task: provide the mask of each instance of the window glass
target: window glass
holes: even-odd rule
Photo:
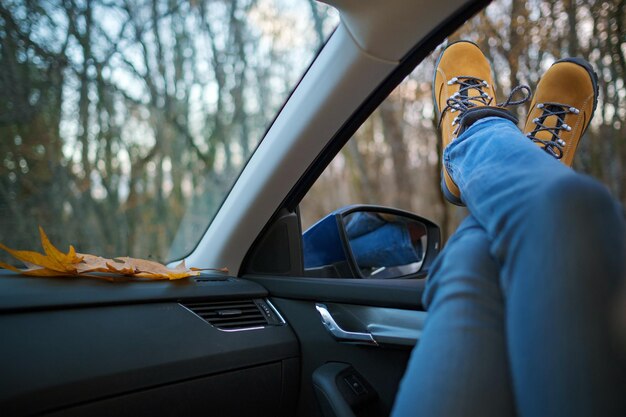
[[[616,198],[626,204],[626,126],[626,90],[625,86],[626,62],[626,12],[621,1],[510,1],[496,0],[447,39],[446,43],[461,39],[474,40],[493,63],[499,101],[503,101],[512,87],[522,83],[534,89],[541,75],[557,59],[568,56],[580,56],[591,62],[600,78],[600,97],[595,116],[578,150],[574,168],[594,176],[607,185]],[[441,46],[405,79],[366,121],[328,167],[300,204],[303,230],[328,213],[340,207],[355,203],[384,205],[404,209],[433,220],[441,226],[444,238],[450,235],[466,214],[466,210],[445,202],[440,191],[440,155],[431,88],[434,63],[441,50]],[[520,105],[517,110],[521,123],[525,120],[526,108]]]
[[[116,0],[40,1],[8,0],[0,4],[0,242],[18,249],[38,249],[38,225],[42,225],[56,246],[75,245],[79,251],[106,256],[132,256],[166,261],[184,256],[197,244],[264,132],[309,63],[339,20],[333,9],[312,0]],[[14,262],[4,252],[0,260]]]

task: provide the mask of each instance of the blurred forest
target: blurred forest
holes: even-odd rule
[[[557,59],[568,56],[581,56],[591,62],[600,78],[600,98],[594,119],[579,148],[574,168],[594,176],[604,183],[621,203],[626,205],[626,0],[498,1],[492,3],[448,38],[447,42],[463,39],[471,40],[478,44],[493,64],[499,101],[503,101],[511,88],[521,83],[534,89],[542,73]],[[356,203],[379,204],[408,210],[433,220],[441,226],[444,237],[448,237],[466,214],[465,210],[445,202],[439,190],[440,166],[436,122],[432,101],[431,84],[434,64],[441,46],[408,76],[368,119],[321,176],[300,206],[304,228],[336,208]],[[525,120],[526,108],[520,106],[517,110],[521,121]]]
[[[15,248],[39,248],[37,225],[42,225],[56,245],[74,244],[79,251],[108,256],[133,256],[166,260],[186,255],[198,242],[248,158],[297,81],[337,23],[337,14],[327,6],[308,0],[54,0],[44,1],[0,0],[0,172],[0,242]],[[0,260],[11,261],[3,252]]]
[[[41,224],[59,247],[73,242],[80,251],[109,256],[125,255],[166,260],[183,256],[195,246],[263,133],[314,55],[339,21],[334,11],[311,0],[0,0],[0,187],[0,242],[21,249],[37,248],[37,224]],[[448,41],[464,38],[478,43],[494,64],[500,100],[519,82],[535,87],[541,74],[560,56],[583,56],[592,63],[601,78],[599,108],[575,161],[575,168],[601,179],[618,199],[626,204],[626,87],[626,0],[534,0],[524,1],[498,0],[459,29]],[[354,203],[380,204],[406,209],[436,221],[448,237],[466,212],[444,202],[439,190],[439,153],[430,82],[437,50],[417,68],[368,119],[326,170],[300,205],[304,228],[335,208]],[[525,108],[518,108],[521,121],[525,118]]]

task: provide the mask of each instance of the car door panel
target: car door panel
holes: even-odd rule
[[[245,278],[261,285],[268,290],[273,297],[290,298],[315,301],[329,301],[343,303],[415,310],[423,310],[422,297],[426,279],[404,279],[378,280],[319,278],[293,277],[280,277],[256,275],[246,275]]]
[[[299,399],[298,415],[303,417],[329,415],[323,413],[315,388],[319,383],[314,383],[314,374],[327,364],[332,363],[348,368],[352,368],[365,384],[371,386],[377,399],[361,409],[352,410],[355,416],[384,416],[389,415],[398,386],[411,353],[411,343],[379,343],[379,345],[346,343],[337,341],[327,330],[316,307],[316,301],[272,297],[273,302],[291,325],[300,342],[301,356],[301,387]],[[370,306],[376,301],[370,298],[368,307],[340,303],[332,305],[339,321],[348,331],[365,332],[377,324],[374,322],[368,322],[372,317],[376,317],[376,307]],[[414,310],[396,310],[404,313],[406,317],[415,313],[414,331],[419,334],[425,313]],[[341,379],[335,391],[325,392],[325,396],[345,397],[341,392]],[[331,414],[339,417],[347,414]],[[359,323],[366,326],[359,329]]]

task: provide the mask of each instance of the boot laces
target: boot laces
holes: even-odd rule
[[[580,114],[579,109],[569,105],[558,103],[545,102],[537,104],[537,108],[544,110],[542,115],[532,120],[535,125],[535,129],[526,136],[534,142],[542,145],[545,151],[557,159],[562,159],[566,142],[560,136],[563,130],[568,132],[572,130],[571,126],[565,123],[565,117],[569,114]],[[544,140],[537,138],[537,134],[543,131],[549,132],[553,136],[548,140]],[[551,116],[556,116],[556,123],[552,126],[548,126],[544,124],[546,119]]]
[[[452,126],[457,125],[465,113],[472,108],[482,106],[489,106],[494,99],[482,89],[490,87],[486,81],[476,77],[468,76],[458,76],[451,79],[446,83],[449,85],[460,84],[459,90],[446,100],[446,107],[442,110],[439,122],[439,128],[447,111],[454,112],[458,111],[460,113],[452,120]],[[519,85],[512,89],[505,102],[496,104],[497,107],[506,107],[519,105],[528,101],[531,95],[531,91],[529,87],[525,85]],[[513,97],[520,91],[523,95],[520,99],[514,101]],[[478,91],[478,95],[471,96],[469,93],[473,89]],[[460,127],[458,125],[454,132],[456,133]]]
[[[439,124],[440,128],[446,111],[454,112],[458,111],[459,115],[454,118],[452,122],[453,126],[457,124],[464,113],[471,108],[481,106],[488,106],[494,99],[482,90],[490,85],[484,80],[470,76],[458,76],[451,79],[446,83],[449,85],[460,84],[459,90],[446,100],[446,106],[441,113]],[[471,96],[470,90],[475,90],[480,94]]]

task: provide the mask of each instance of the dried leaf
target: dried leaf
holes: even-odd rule
[[[76,272],[75,264],[81,261],[81,257],[77,256],[74,247],[70,245],[68,253],[64,254],[51,244],[42,227],[39,225],[39,229],[42,246],[47,256],[51,261],[59,264],[60,269],[69,272]]]
[[[117,273],[123,275],[127,275],[131,276],[137,273],[138,271],[136,267],[130,263],[127,262],[120,258],[115,258],[107,261],[107,267],[109,268],[109,272]]]
[[[9,270],[25,275],[31,276],[48,277],[61,276],[66,275],[65,273],[44,268],[36,266],[31,266],[26,269],[22,269],[15,267],[11,265],[0,262],[0,267]]]
[[[185,264],[185,260],[182,260],[182,261],[172,269],[175,271],[186,271],[188,270]],[[195,270],[192,268],[188,269],[191,270]]]
[[[12,256],[28,265],[28,264],[32,264],[37,265],[41,267],[60,272],[67,272],[61,268],[57,262],[50,259],[46,256],[36,252],[20,250],[16,250],[9,248],[2,244],[0,244],[0,248],[12,255]]]
[[[76,253],[74,247],[70,245],[68,253],[61,252],[51,243],[43,229],[39,227],[41,242],[45,255],[36,252],[15,250],[0,244],[0,248],[6,251],[25,264],[26,269],[22,269],[0,262],[0,267],[26,275],[35,276],[84,276],[111,281],[119,281],[108,276],[94,275],[92,274],[100,272],[154,280],[177,280],[200,275],[201,270],[214,270],[222,272],[229,272],[226,268],[219,269],[207,268],[187,268],[184,261],[172,269],[155,261],[126,257],[122,257],[110,259],[88,254]]]
[[[173,269],[171,269],[157,262],[135,258],[123,257],[115,259],[123,261],[127,265],[132,266],[135,270],[135,276],[153,279],[166,279],[175,280],[200,275],[200,271],[192,271],[186,268],[183,262]]]
[[[0,268],[2,268],[13,271],[19,273],[23,275],[37,277],[62,277],[67,278],[68,274],[64,272],[56,271],[51,270],[46,268],[42,268],[32,264],[25,269],[21,269],[5,263],[0,262]],[[102,276],[87,274],[82,274],[81,277],[86,277],[95,279],[104,280],[111,282],[116,282],[113,278],[106,276]]]
[[[81,261],[75,265],[78,274],[94,272],[111,272],[107,265],[107,262],[111,262],[112,260],[98,256],[87,254],[82,254],[76,254],[81,257]]]
[[[33,271],[37,270],[31,266],[34,265],[50,270],[59,272],[72,274],[76,273],[75,263],[81,259],[77,256],[74,249],[71,245],[68,253],[64,254],[51,244],[47,236],[41,227],[39,227],[41,240],[46,256],[37,252],[16,250],[9,248],[0,243],[0,248],[6,251],[26,265],[29,271]]]

